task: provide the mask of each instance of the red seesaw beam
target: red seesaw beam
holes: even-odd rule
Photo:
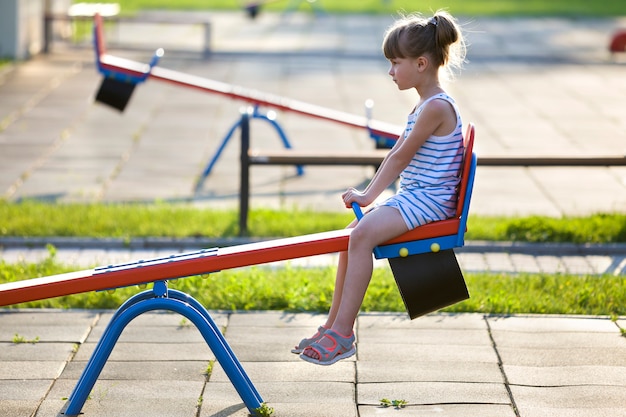
[[[187,254],[174,255],[168,258],[162,258],[136,262],[129,264],[111,266],[13,282],[0,285],[0,306],[4,306],[43,299],[80,293],[142,284],[162,280],[198,275],[241,267],[337,252],[347,250],[351,229],[339,230],[221,248],[204,250]],[[401,236],[391,240],[385,244],[413,241],[458,233],[460,219],[450,219],[431,223],[412,230]]]
[[[133,77],[142,77],[149,73],[149,78],[155,79],[199,90],[224,96],[256,105],[265,106],[279,110],[286,111],[335,122],[352,127],[367,129],[376,135],[393,139],[397,139],[402,132],[402,127],[381,121],[375,120],[369,120],[365,117],[334,110],[304,102],[295,100],[205,78],[157,67],[150,69],[149,65],[107,54],[102,28],[102,18],[98,14],[94,17],[97,57],[100,67],[105,70],[129,75]]]

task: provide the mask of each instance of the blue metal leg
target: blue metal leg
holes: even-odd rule
[[[226,361],[237,367],[237,370],[232,372],[240,375],[245,379],[247,384],[254,393],[259,403],[263,402],[263,400],[251,381],[224,337],[206,309],[195,299],[187,294],[176,290],[169,290],[168,294],[170,298],[174,298],[190,305],[203,316],[206,322],[211,328],[214,336],[220,344],[222,349],[228,354],[230,360]],[[224,368],[225,367],[224,363],[220,362]]]
[[[227,144],[236,131],[241,125],[241,117],[232,125],[222,140],[217,150],[205,168],[196,185],[196,190],[200,189],[206,179],[210,174],[214,166],[221,155]],[[284,131],[275,118],[260,112],[258,106],[254,106],[253,108],[244,110],[253,118],[267,121],[272,125],[278,134],[283,144],[286,149],[291,149],[292,147]],[[304,172],[303,166],[297,165],[296,167],[298,176],[302,176]]]
[[[231,126],[227,133],[222,140],[217,150],[206,167],[196,185],[196,189],[199,189],[212,170],[228,142],[235,132],[239,127],[242,121],[239,119]]]
[[[72,416],[78,415],[81,410],[123,330],[134,318],[148,311],[165,310],[176,312],[190,320],[198,329],[221,365],[246,406],[251,413],[260,406],[263,400],[253,385],[216,325],[204,307],[189,295],[176,291],[165,291],[166,295],[172,297],[164,297],[156,293],[158,285],[160,290],[166,284],[161,281],[155,283],[155,290],[141,293],[133,297],[123,304],[113,317],[98,344],[69,399],[65,414]]]

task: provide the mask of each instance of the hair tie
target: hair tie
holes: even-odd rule
[[[429,19],[427,23],[428,24],[434,24],[432,25],[437,26],[437,21],[436,16],[434,16],[430,18]]]

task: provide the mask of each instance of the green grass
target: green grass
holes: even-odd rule
[[[443,7],[455,15],[480,16],[626,16],[626,2],[621,0],[605,1],[573,0],[434,0],[427,2],[416,2],[412,0],[319,0],[326,12],[333,13],[394,13],[399,10],[429,12]],[[201,0],[124,0],[120,2],[123,13],[131,14],[143,9],[208,10],[234,10],[241,9],[247,4],[263,2],[263,0],[213,0],[209,2]],[[284,0],[263,6],[262,10],[284,10],[289,0]],[[304,0],[299,9],[310,10],[308,6]],[[93,3],[101,2],[101,0],[86,0]],[[76,0],[76,2],[84,2],[85,0]]]
[[[33,201],[18,203],[0,202],[0,236],[85,236],[125,238],[154,236],[171,237],[228,237],[237,234],[237,213],[233,211],[220,211],[195,208],[191,206],[160,203],[148,205],[51,204]],[[451,312],[478,312],[496,314],[530,313],[557,314],[626,315],[626,276],[579,276],[536,274],[520,274],[516,275],[477,273],[466,276],[472,298],[443,310]],[[273,269],[257,266],[170,281],[170,286],[195,296],[206,308],[232,310],[275,310],[325,312],[330,305],[334,283],[334,267],[302,269],[291,267]],[[467,239],[589,243],[626,242],[626,214],[607,214],[575,218],[558,219],[539,217],[517,218],[497,218],[471,217],[466,235]],[[287,211],[256,210],[251,213],[251,226],[254,236],[280,237],[297,235],[341,228],[352,219],[351,213],[319,213],[299,210]],[[27,303],[12,307],[86,308],[109,309],[116,308],[139,290],[134,286],[112,292],[93,292]],[[383,311],[402,312],[404,308],[389,268],[376,269],[363,306],[363,311]],[[0,283],[9,282],[74,271],[76,267],[58,264],[55,259],[55,248],[49,247],[50,257],[41,262],[8,264],[0,260]]]
[[[219,210],[199,208],[191,205],[158,203],[152,204],[56,204],[34,201],[14,203],[0,200],[0,237],[43,237],[47,236],[113,238],[126,239],[152,237],[187,238],[192,237],[217,238],[238,236],[238,212],[234,210]],[[626,242],[626,214],[615,213],[575,217],[556,218],[536,216],[518,218],[469,216],[466,240],[591,243],[607,243]],[[341,229],[353,219],[352,212],[318,212],[303,210],[281,210],[257,209],[250,212],[248,225],[251,236],[266,238],[295,236],[332,230]]]
[[[572,314],[622,316],[626,314],[626,276],[578,276],[535,274],[523,274],[519,275],[473,273],[465,275],[471,298],[443,310],[449,312],[475,312],[497,314],[535,313],[540,314]],[[298,312],[326,312],[330,306],[334,284],[335,267],[311,268],[290,267],[276,268],[257,266],[170,281],[170,287],[192,295],[209,309],[224,310],[278,310]],[[141,291],[136,287],[127,287],[111,292],[92,292],[15,305],[10,308],[63,308],[112,309],[118,307],[131,296]],[[404,312],[404,307],[389,268],[376,268],[363,304],[363,311]],[[28,263],[8,264],[0,261],[0,283],[10,282],[72,271],[76,269],[56,263],[53,250],[52,255],[41,263]]]

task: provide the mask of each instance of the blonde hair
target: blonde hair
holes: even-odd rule
[[[461,30],[455,19],[447,12],[439,10],[431,18],[425,18],[418,14],[403,16],[392,25],[387,31],[384,38],[382,47],[385,57],[390,60],[397,58],[416,58],[426,55],[436,67],[449,67],[460,68],[465,60],[466,45]]]

